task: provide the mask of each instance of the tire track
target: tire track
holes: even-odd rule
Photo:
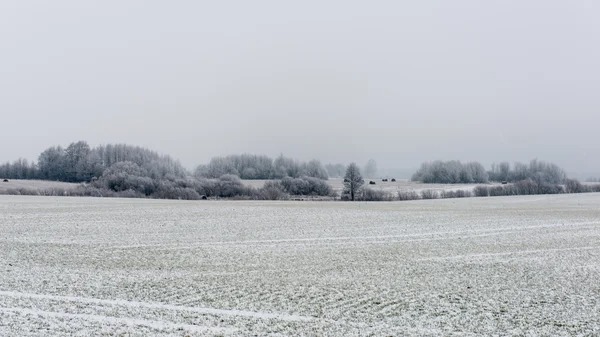
[[[223,333],[230,334],[236,332],[236,328],[212,327],[162,321],[133,318],[124,318],[100,315],[86,314],[81,314],[65,313],[23,308],[4,308],[0,307],[0,313],[49,318],[70,319],[78,319],[98,322],[104,325],[108,324],[113,325],[143,326],[162,331],[169,330],[184,330],[189,332],[202,333]]]
[[[450,256],[440,257],[433,257],[418,259],[415,261],[432,261],[455,260],[477,258],[495,257],[500,256],[520,255],[533,254],[555,252],[570,251],[587,250],[591,250],[600,249],[600,246],[587,246],[583,247],[556,248],[545,249],[515,251],[492,253],[464,254]]]
[[[223,315],[262,319],[271,319],[292,322],[298,322],[313,321],[312,317],[281,313],[263,312],[252,311],[232,309],[221,309],[202,307],[181,306],[168,304],[143,302],[123,300],[112,300],[71,296],[46,295],[42,294],[27,293],[8,291],[0,291],[0,296],[16,298],[24,298],[50,300],[89,304],[122,306],[132,308],[142,308],[192,312],[200,314],[213,315]]]

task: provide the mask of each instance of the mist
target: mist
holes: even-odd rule
[[[47,146],[85,140],[91,144],[125,143],[147,147],[178,159],[189,169],[215,156],[239,153],[256,153],[275,157],[281,153],[302,160],[318,159],[325,163],[376,160],[380,169],[411,169],[428,160],[476,160],[487,166],[499,161],[528,161],[534,158],[554,162],[575,175],[600,176],[600,144],[595,139],[600,119],[600,66],[600,24],[597,19],[600,4],[592,1],[433,1],[425,3],[410,1],[341,1],[288,3],[275,1],[242,2],[154,1],[55,1],[3,2],[0,6],[0,106],[2,117],[0,162],[22,157],[33,161]]]

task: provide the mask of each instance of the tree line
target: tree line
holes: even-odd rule
[[[335,195],[331,187],[325,181],[328,177],[327,171],[319,161],[301,162],[281,155],[273,161],[270,157],[245,154],[214,158],[206,165],[200,165],[192,175],[177,161],[168,156],[140,147],[121,144],[102,145],[92,148],[84,141],[77,141],[64,148],[60,146],[53,146],[45,150],[39,155],[37,163],[20,159],[14,162],[0,165],[0,177],[8,179],[34,179],[81,183],[77,188],[69,190],[57,188],[42,191],[22,189],[9,191],[14,194],[73,195],[85,196],[140,197],[176,199],[229,198],[256,199],[286,199],[296,195],[331,197]],[[277,179],[261,188],[252,188],[242,183],[241,179]]]
[[[288,199],[297,196],[308,196],[332,199],[374,201],[427,199],[484,196],[535,194],[574,193],[600,191],[600,185],[584,185],[573,179],[568,179],[564,171],[555,164],[534,160],[528,164],[516,163],[512,166],[506,162],[493,165],[489,172],[478,162],[438,161],[423,163],[411,179],[427,183],[477,183],[486,184],[491,181],[502,182],[501,186],[480,185],[473,190],[441,191],[430,190],[392,192],[367,188],[357,163],[323,165],[317,160],[302,162],[281,155],[274,159],[267,156],[245,154],[211,158],[208,164],[198,166],[192,175],[177,161],[168,156],[140,147],[121,144],[102,145],[92,148],[84,141],[77,141],[66,147],[54,146],[45,150],[39,155],[37,163],[22,159],[0,165],[0,178],[17,179],[39,179],[81,183],[77,188],[69,190],[53,189],[41,191],[21,189],[8,192],[13,194],[73,195],[92,196],[166,198],[173,199],[231,198],[267,200]],[[326,181],[329,177],[344,177],[342,195],[337,195]],[[270,179],[262,188],[253,188],[243,183],[241,179]],[[363,170],[372,177],[377,173],[375,160],[369,160]]]
[[[419,169],[413,175],[411,179],[413,181],[419,181],[425,183],[442,183],[447,184],[470,183],[487,183],[489,178],[488,174],[480,163],[476,162],[469,162],[464,164],[459,161],[436,161],[423,163]]]
[[[306,162],[302,162],[281,155],[274,159],[264,155],[240,154],[242,155],[231,155],[223,157],[213,157],[207,165],[199,165],[194,172],[195,176],[206,178],[217,178],[225,174],[229,174],[237,176],[242,179],[281,179],[286,177],[297,178],[304,176],[326,180],[329,176],[328,172],[322,164],[317,159]]]
[[[53,146],[45,150],[39,155],[37,163],[21,159],[14,162],[0,165],[0,176],[11,179],[36,179],[69,182],[89,182],[102,176],[104,172],[114,164],[124,162],[131,162],[143,169],[148,177],[158,179],[168,176],[175,177],[185,177],[187,173],[183,166],[177,161],[166,155],[160,155],[155,152],[141,147],[122,144],[110,145],[102,145],[92,148],[84,141],[77,141],[64,148],[60,146]]]
[[[412,176],[411,180],[426,183],[455,184],[466,183],[464,184],[498,182],[515,182],[527,180],[531,180],[539,184],[564,184],[567,176],[563,169],[554,164],[535,159],[530,161],[529,165],[517,162],[512,166],[507,162],[502,162],[499,164],[493,164],[491,171],[486,171],[481,163],[475,162],[469,162],[464,164],[459,161],[436,161],[423,163],[416,173]]]

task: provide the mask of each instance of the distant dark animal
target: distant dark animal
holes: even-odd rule
[[[4,179],[3,182],[9,182],[9,180],[8,179]]]
[[[502,181],[501,184],[505,185],[505,184],[509,183],[506,181]]]
[[[391,179],[392,182],[396,182],[396,179],[394,178]]]
[[[387,182],[389,180],[387,179],[382,179],[383,182]]]
[[[206,195],[202,195],[201,198],[201,200],[207,200],[207,196]]]
[[[369,181],[370,186],[371,185],[375,185],[376,184],[375,181]]]

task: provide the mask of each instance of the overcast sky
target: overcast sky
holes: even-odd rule
[[[336,162],[376,160],[380,168],[411,168],[423,161],[439,159],[479,160],[486,166],[495,161],[528,161],[534,158],[555,162],[571,172],[600,174],[600,1],[555,0],[481,1],[247,1],[145,0],[93,1],[77,0],[29,1],[0,1],[0,161],[35,158],[47,147],[85,139],[91,145],[122,143],[144,146],[179,159],[190,169],[214,156],[246,152]]]

